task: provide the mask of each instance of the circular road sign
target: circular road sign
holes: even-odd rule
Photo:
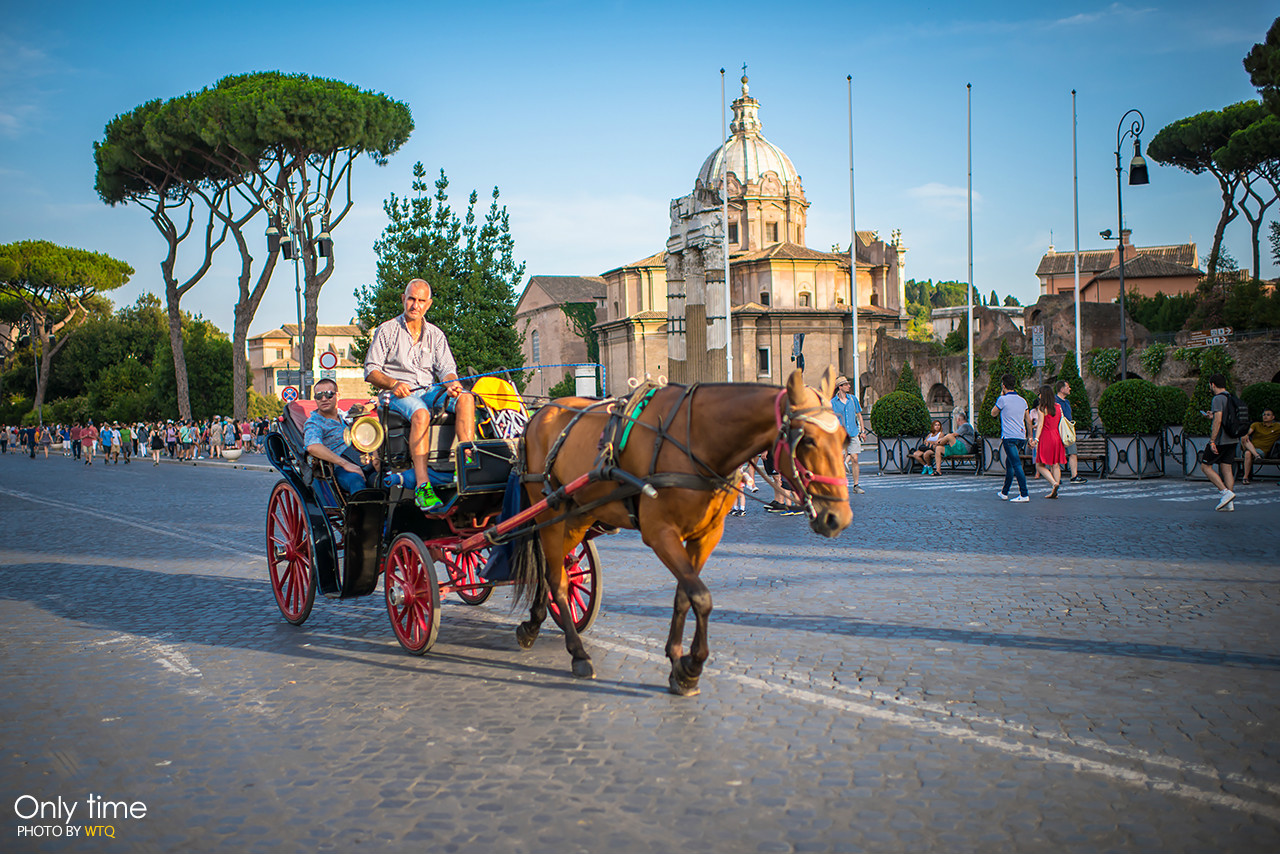
[[[287,386],[280,391],[281,399],[286,403],[290,403],[296,401],[299,396],[299,389],[293,386]]]
[[[338,357],[336,353],[329,351],[322,354],[319,358],[319,364],[322,369],[329,370],[336,368],[338,361]]]

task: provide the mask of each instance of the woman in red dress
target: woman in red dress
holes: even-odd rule
[[[1032,444],[1035,449],[1035,459],[1037,472],[1052,484],[1052,488],[1046,499],[1057,499],[1060,484],[1061,466],[1067,462],[1065,447],[1062,442],[1059,427],[1062,416],[1061,407],[1054,401],[1054,393],[1050,385],[1043,385],[1040,390],[1037,408],[1039,415]]]

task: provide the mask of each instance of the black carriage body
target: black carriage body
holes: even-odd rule
[[[346,598],[373,594],[392,541],[401,534],[412,533],[428,544],[451,544],[493,522],[501,508],[502,492],[516,456],[515,440],[487,440],[459,445],[456,462],[452,454],[453,428],[449,423],[431,426],[429,466],[436,471],[454,469],[456,490],[440,514],[424,514],[414,503],[412,490],[399,486],[374,486],[343,499],[332,479],[317,476],[305,454],[302,407],[292,407],[279,420],[266,441],[267,458],[296,492],[309,527],[318,589],[328,598]],[[409,466],[408,423],[382,405],[378,413],[385,432],[383,458],[392,471]]]

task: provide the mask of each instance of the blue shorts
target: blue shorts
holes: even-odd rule
[[[445,411],[452,413],[456,411],[456,399],[448,395],[446,384],[438,383],[427,388],[418,393],[413,393],[402,398],[391,395],[388,405],[390,409],[400,415],[407,421],[412,420],[413,414],[420,410],[426,410],[433,414]]]

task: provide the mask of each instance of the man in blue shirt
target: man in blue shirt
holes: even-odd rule
[[[344,433],[347,423],[338,411],[337,388],[336,382],[326,378],[316,382],[313,392],[318,407],[307,419],[304,426],[304,441],[307,453],[313,457],[330,462],[333,466],[338,485],[350,495],[366,487],[366,477],[363,468],[344,454],[352,448],[344,441]],[[359,414],[356,407],[352,407],[352,414]]]
[[[858,456],[862,449],[861,440],[866,433],[863,418],[862,409],[857,399],[850,394],[851,383],[845,376],[839,376],[836,380],[836,393],[831,402],[832,408],[849,437],[845,447],[845,464],[852,474],[851,494],[864,494],[865,490],[858,485],[859,477],[859,465]]]
[[[1017,379],[1011,374],[1006,373],[1001,378],[1002,392],[991,412],[991,416],[1001,418],[1002,442],[1002,455],[1006,469],[1004,485],[998,496],[1003,500],[1010,500],[1014,503],[1028,503],[1029,499],[1021,458],[1031,426],[1027,402],[1017,390]],[[1018,482],[1020,496],[1009,499],[1009,490],[1015,475]]]
[[[1070,381],[1062,380],[1057,383],[1056,392],[1056,403],[1062,408],[1062,417],[1069,421],[1075,422],[1068,397],[1071,392]],[[1077,447],[1074,443],[1066,447],[1065,451],[1068,459],[1071,476],[1068,483],[1081,484],[1086,482],[1084,478],[1078,475],[1078,460]]]

